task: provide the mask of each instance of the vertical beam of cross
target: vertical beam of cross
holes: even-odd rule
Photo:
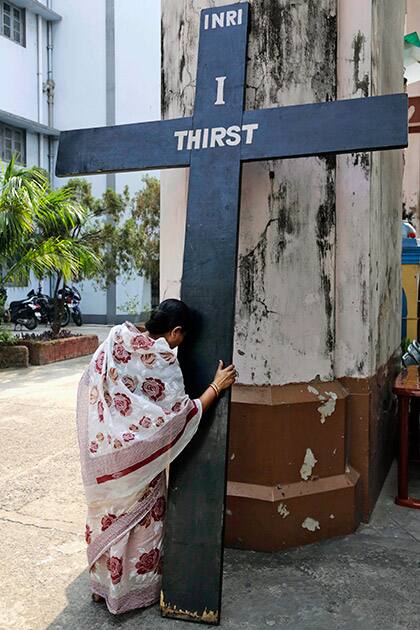
[[[220,14],[220,9],[202,11],[193,131],[184,140],[191,151],[187,222],[181,297],[197,315],[195,332],[183,343],[179,356],[189,394],[198,397],[213,378],[219,359],[228,364],[232,360],[241,166],[239,135],[243,115],[246,62],[248,5],[244,3],[236,14],[236,27],[212,29],[213,14]],[[170,495],[166,525],[162,609],[164,616],[193,619],[217,623],[220,617],[224,506],[226,479],[226,454],[230,393],[226,392],[218,403],[203,419],[200,431],[193,442],[171,466],[169,488]],[[195,141],[198,149],[208,142],[210,147],[217,146],[217,158],[212,150],[195,150]],[[226,129],[233,127],[230,138],[226,138]],[[224,7],[226,20],[230,7]]]

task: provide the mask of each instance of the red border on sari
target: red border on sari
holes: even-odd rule
[[[138,470],[153,461],[173,447],[177,443],[184,433],[189,422],[198,412],[198,408],[193,400],[193,407],[187,415],[186,420],[184,425],[176,437],[170,442],[153,453],[143,460],[114,473],[100,476],[96,478],[97,485],[113,480],[118,479],[131,473]]]

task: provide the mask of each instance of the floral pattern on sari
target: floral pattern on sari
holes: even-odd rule
[[[110,612],[116,614],[154,603],[159,597],[162,570],[164,521],[166,512],[166,468],[191,439],[197,429],[201,415],[200,401],[192,401],[185,393],[182,376],[176,356],[163,337],[153,341],[147,334],[140,333],[132,324],[127,323],[112,329],[107,339],[97,350],[79,386],[78,425],[83,477],[88,504],[88,518],[85,530],[90,570],[92,591],[105,598]]]

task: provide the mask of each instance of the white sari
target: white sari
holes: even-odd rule
[[[119,613],[152,604],[159,599],[161,578],[163,529],[166,505],[166,482],[165,469],[189,442],[197,430],[202,412],[200,401],[190,399],[185,393],[182,375],[176,356],[163,337],[155,340],[140,332],[130,322],[113,328],[105,342],[99,347],[80,382],[78,396],[78,429],[82,474],[88,506],[86,535],[92,592],[105,598],[110,612]]]

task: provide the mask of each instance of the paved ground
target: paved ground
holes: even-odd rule
[[[120,627],[126,629],[191,630],[192,624],[162,620],[156,607],[116,618],[109,615],[103,605],[94,605],[89,598],[85,566],[84,505],[78,465],[74,424],[74,406],[76,385],[87,359],[78,359],[49,366],[24,370],[5,370],[0,372],[0,439],[3,456],[0,463],[0,539],[2,543],[0,557],[0,628],[26,630],[106,630]],[[266,554],[226,550],[223,627],[227,630],[257,630],[268,628],[295,630],[418,630],[420,626],[420,513],[395,507],[392,500],[395,485],[395,470],[390,476],[370,525],[362,527],[356,535],[278,554]],[[416,485],[420,495],[420,478]]]

